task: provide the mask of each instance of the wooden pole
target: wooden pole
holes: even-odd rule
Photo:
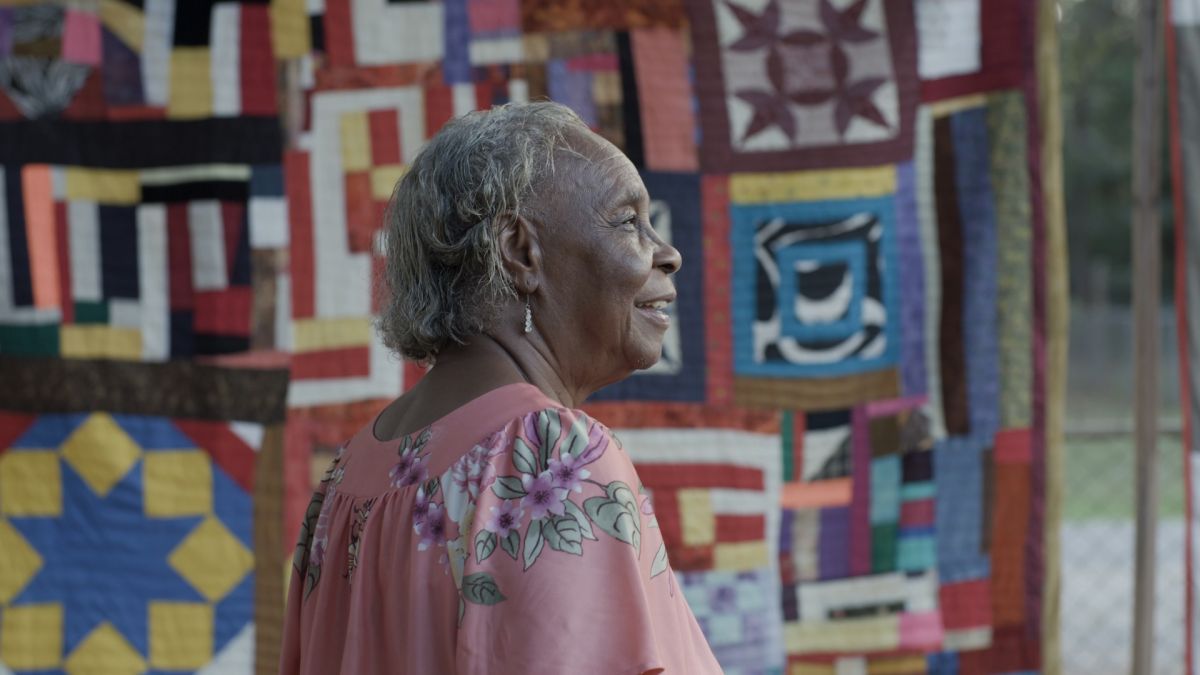
[[[1153,672],[1155,588],[1155,558],[1158,494],[1157,468],[1158,400],[1158,370],[1161,254],[1160,216],[1162,143],[1163,41],[1163,19],[1160,0],[1140,0],[1137,22],[1138,53],[1134,83],[1133,137],[1132,224],[1135,379],[1136,496],[1136,548],[1132,675],[1149,675]]]

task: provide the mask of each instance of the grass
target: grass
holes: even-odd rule
[[[1066,443],[1063,516],[1065,521],[1133,519],[1135,512],[1134,501],[1136,472],[1134,438],[1130,435],[1106,436],[1068,436]],[[1159,519],[1182,518],[1184,513],[1185,487],[1181,439],[1177,434],[1162,434],[1159,439]]]

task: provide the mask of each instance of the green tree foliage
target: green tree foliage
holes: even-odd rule
[[[1076,295],[1125,303],[1131,298],[1131,271],[1130,246],[1133,78],[1137,54],[1135,34],[1136,2],[1132,0],[1061,0],[1062,18],[1060,24],[1064,137],[1064,183],[1068,226],[1072,292]],[[1163,196],[1162,209],[1164,256],[1164,292],[1170,297],[1172,267],[1170,181],[1167,149],[1169,140],[1164,114]]]

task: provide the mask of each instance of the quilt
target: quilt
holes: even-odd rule
[[[0,663],[12,671],[77,670],[112,657],[124,671],[271,672],[279,617],[274,587],[319,468],[335,448],[423,373],[388,354],[372,330],[382,249],[377,230],[393,186],[425,142],[452,116],[506,102],[549,98],[566,104],[632,159],[651,193],[653,226],[685,257],[661,362],[596,394],[586,410],[613,428],[631,452],[655,507],[681,587],[726,672],[780,674],[1057,672],[1057,514],[1066,311],[1053,6],[1049,0],[442,0],[100,1],[96,3],[35,2],[0,9],[0,353],[13,368],[54,367],[73,375],[163,369],[212,409],[180,410],[141,398],[112,404],[107,386],[66,410],[34,377],[6,390],[14,416],[0,442],[0,539]],[[87,515],[105,524],[147,522],[144,561],[77,545],[158,581],[111,611],[60,596],[84,566],[55,537],[60,521]],[[269,377],[280,378],[277,409],[247,411],[225,379]],[[204,488],[177,493],[152,487],[187,470],[210,477]],[[87,468],[91,438],[114,450],[101,469]],[[250,520],[228,504],[255,504],[267,517]],[[29,475],[59,490],[29,490]]]

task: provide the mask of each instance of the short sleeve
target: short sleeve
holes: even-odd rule
[[[458,673],[524,673],[633,674],[662,672],[670,641],[687,632],[678,623],[692,621],[669,570],[666,551],[633,466],[621,445],[604,426],[577,411],[548,409],[524,416],[506,436],[511,446],[491,457],[470,524],[465,564],[462,570],[462,618],[457,647]]]

